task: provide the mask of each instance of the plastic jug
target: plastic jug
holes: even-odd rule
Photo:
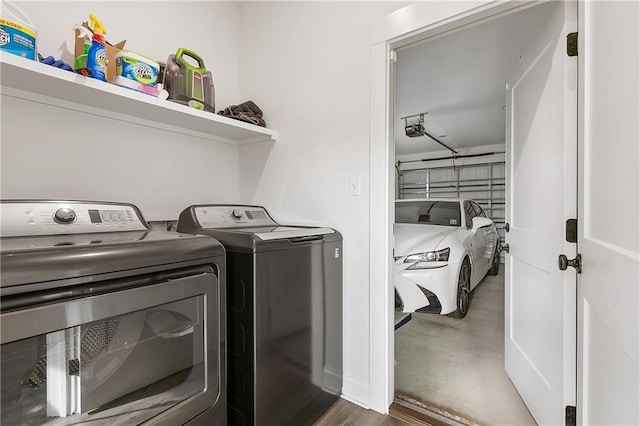
[[[19,56],[34,60],[36,59],[37,47],[37,33],[35,25],[26,14],[15,4],[11,2],[2,0],[1,9],[2,15],[0,18],[0,49]]]

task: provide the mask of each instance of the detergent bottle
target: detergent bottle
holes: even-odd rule
[[[106,31],[101,21],[95,16],[95,15],[89,14],[93,31],[92,43],[87,53],[87,63],[86,68],[88,69],[90,77],[107,82],[107,64],[108,60],[107,55],[106,42],[103,35]]]
[[[24,12],[15,4],[9,1],[2,0],[0,4],[0,50],[6,51],[12,54],[34,60],[36,59],[36,52],[37,32],[34,24]]]

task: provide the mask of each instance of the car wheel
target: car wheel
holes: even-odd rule
[[[497,246],[492,260],[492,262],[491,267],[488,273],[493,276],[498,275],[500,267],[500,254],[497,248]]]
[[[464,318],[468,312],[470,301],[470,290],[471,266],[468,258],[465,257],[461,267],[457,286],[456,305],[456,310],[447,315],[459,319]]]

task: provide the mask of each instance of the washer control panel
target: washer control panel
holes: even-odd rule
[[[77,217],[75,212],[73,209],[66,207],[62,207],[57,209],[53,216],[54,221],[61,224],[73,223]]]
[[[148,226],[140,216],[136,207],[129,204],[115,204],[107,203],[103,204],[87,202],[27,201],[4,201],[0,204],[1,212],[0,236],[6,237],[67,234],[74,234],[104,232],[137,231],[148,231]]]
[[[229,205],[210,205],[206,206],[200,206],[194,207],[194,214],[199,224],[202,229],[217,228],[250,227],[273,226],[277,224],[269,215],[263,207],[253,206]]]

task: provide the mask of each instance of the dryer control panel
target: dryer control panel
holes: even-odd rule
[[[1,237],[34,236],[107,232],[136,231],[145,231],[150,229],[137,208],[131,204],[99,203],[76,201],[2,201],[0,205],[1,211],[1,220],[0,233]]]
[[[272,219],[264,208],[257,206],[235,205],[209,205],[205,206],[198,206],[194,207],[194,212],[201,229],[216,228],[251,227],[272,226],[277,226],[277,223]]]

